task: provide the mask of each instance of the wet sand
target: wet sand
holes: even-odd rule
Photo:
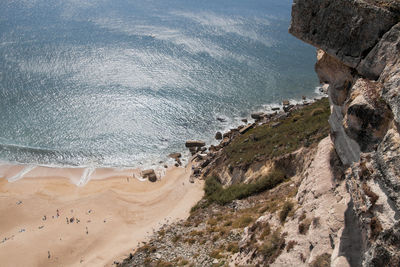
[[[154,183],[133,178],[132,174],[138,170],[97,169],[92,174],[92,179],[84,186],[80,187],[75,185],[82,175],[83,169],[57,169],[40,167],[29,171],[22,179],[9,183],[5,177],[10,177],[21,171],[21,166],[3,166],[0,170],[0,246],[0,266],[109,266],[129,255],[139,242],[145,241],[148,236],[162,224],[187,217],[191,207],[203,196],[202,183],[197,181],[193,184],[189,183],[190,169],[178,168],[170,168],[162,179]]]

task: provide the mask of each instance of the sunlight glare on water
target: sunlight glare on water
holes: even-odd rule
[[[184,150],[184,141],[188,139],[201,139],[212,143],[214,133],[240,123],[240,119],[268,104],[276,103],[284,99],[298,99],[303,95],[313,98],[318,82],[313,70],[316,50],[288,35],[291,1],[254,0],[244,1],[142,1],[108,0],[96,1],[6,0],[0,2],[0,161],[57,166],[106,166],[123,167],[145,165],[164,160],[169,153]],[[217,122],[216,117],[225,117],[226,123]]]

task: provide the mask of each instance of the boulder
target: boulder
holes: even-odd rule
[[[143,170],[141,173],[141,174],[143,178],[147,178],[149,181],[153,182],[157,181],[157,177],[155,171],[153,169],[149,169],[147,170]]]
[[[280,110],[280,107],[272,107],[271,109],[272,111],[276,111]]]
[[[293,105],[289,104],[283,107],[284,112],[288,112],[295,106]]]
[[[176,162],[175,167],[177,163],[178,167],[179,166],[182,164],[180,158],[182,157],[181,153],[172,153],[168,155],[170,156],[168,157],[175,159]]]
[[[205,146],[205,142],[204,141],[194,140],[188,140],[187,142],[186,140],[185,146],[188,148],[197,147],[201,147]]]
[[[191,155],[193,155],[197,153],[197,148],[195,147],[189,147],[189,152],[190,150]]]
[[[222,133],[218,131],[215,136],[216,141],[217,140],[221,140],[222,138]]]
[[[282,102],[283,106],[287,106],[291,103],[287,100],[283,100]]]
[[[182,157],[181,153],[177,153],[179,152],[175,153],[172,153],[168,155],[170,158],[177,159]]]
[[[227,138],[226,137],[230,138],[232,136],[232,132],[230,131],[227,132],[223,134],[223,138]]]
[[[220,146],[224,147],[225,146],[229,144],[231,140],[229,137],[225,137],[220,144]]]
[[[208,155],[209,154],[197,154],[197,158],[201,160],[205,159]]]
[[[239,133],[242,134],[244,134],[245,133],[253,127],[253,124],[250,124],[244,127],[245,128],[240,129]]]
[[[264,114],[263,112],[256,112],[251,114],[251,118],[256,119],[254,120],[259,120],[263,118]]]
[[[247,123],[249,121],[245,118],[241,120],[242,122]]]
[[[193,168],[193,176],[195,177],[199,177],[201,174],[201,168],[195,167],[197,168]]]

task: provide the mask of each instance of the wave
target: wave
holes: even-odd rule
[[[27,166],[21,171],[15,175],[9,178],[6,179],[10,182],[14,182],[18,180],[23,178],[25,175],[37,167],[33,165],[29,165]]]
[[[84,153],[75,153],[53,149],[45,148],[41,148],[23,145],[13,144],[8,144],[0,143],[0,157],[3,159],[7,159],[7,162],[11,163],[22,164],[34,164],[38,166],[55,167],[85,167],[82,160],[89,155],[84,155]]]

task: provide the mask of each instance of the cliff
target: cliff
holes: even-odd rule
[[[329,120],[331,127],[331,136],[336,150],[342,162],[347,168],[345,178],[348,192],[351,198],[346,215],[356,217],[358,227],[350,230],[359,236],[359,251],[347,256],[348,260],[354,262],[353,266],[400,266],[400,137],[399,133],[400,111],[400,1],[350,0],[342,1],[324,0],[320,1],[308,0],[295,0],[292,9],[292,20],[289,32],[300,39],[318,48],[317,61],[315,68],[321,82],[327,87],[332,113]]]
[[[164,226],[124,261],[120,266],[236,266],[400,266],[400,107],[400,2],[388,0],[317,0],[294,0],[290,33],[317,48],[316,71],[323,86],[328,92],[329,102],[325,99],[296,106],[286,103],[283,111],[273,114],[254,114],[255,122],[219,135],[220,145],[193,151],[193,173],[191,179],[205,179],[205,196],[192,210],[188,220]]]

